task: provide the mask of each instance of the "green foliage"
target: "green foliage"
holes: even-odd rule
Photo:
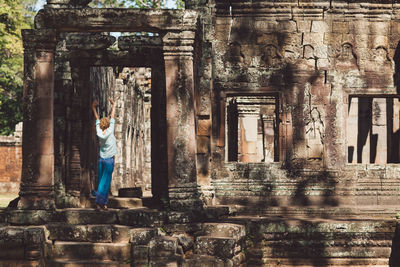
[[[23,80],[23,53],[21,33],[21,29],[31,28],[33,20],[33,11],[36,1],[30,0],[0,0],[0,134],[8,135],[14,131],[15,124],[22,121],[22,102]]]
[[[94,7],[111,8],[165,8],[166,6],[166,0],[93,0],[90,5],[90,6]],[[177,7],[181,9],[184,8],[184,4],[183,0],[175,0]]]

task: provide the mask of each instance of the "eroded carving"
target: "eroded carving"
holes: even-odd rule
[[[261,62],[260,66],[264,67],[272,67],[282,63],[283,59],[283,56],[279,53],[278,49],[275,45],[271,44],[268,44],[262,48],[262,53]]]
[[[342,44],[340,51],[336,56],[335,61],[335,65],[336,69],[341,70],[341,69],[346,70],[355,69],[359,70],[358,59],[357,55],[354,51],[352,43],[346,42]]]

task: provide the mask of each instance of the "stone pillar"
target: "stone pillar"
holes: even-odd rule
[[[258,122],[260,112],[259,106],[242,105],[238,105],[238,144],[238,162],[257,162],[257,144]]]
[[[19,194],[21,198],[18,207],[22,209],[52,209],[55,207],[54,196],[54,161],[53,126],[54,62],[54,53],[56,42],[55,30],[23,30],[22,32],[25,51],[24,56],[25,61],[24,74],[24,112],[23,135],[23,156],[21,184]]]
[[[167,128],[168,182],[170,205],[173,210],[193,210],[200,209],[201,205],[198,194],[198,187],[196,179],[196,144],[195,131],[194,108],[194,83],[193,60],[194,44],[195,32],[189,31],[184,31],[180,32],[168,32],[163,38],[163,46],[165,65],[166,89],[166,108]]]

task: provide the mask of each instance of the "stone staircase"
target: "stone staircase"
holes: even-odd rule
[[[38,210],[0,210],[0,266],[79,266],[178,266],[182,267],[241,266],[306,266],[311,267],[376,266],[400,266],[392,263],[400,261],[400,229],[395,237],[396,220],[393,218],[397,211],[395,206],[364,206],[357,209],[353,207],[320,207],[314,206],[270,207],[257,214],[245,210],[245,206],[233,205],[207,207],[203,212],[198,214],[141,207],[116,209],[100,212],[90,209],[71,208],[52,211]]]
[[[210,223],[202,222],[193,218],[194,214],[172,211],[163,211],[146,208],[124,209],[111,209],[101,212],[90,209],[71,208],[53,211],[35,210],[6,210],[0,211],[1,216],[0,239],[0,266],[122,266],[239,266],[245,262],[244,245],[246,231],[244,225],[229,223]],[[226,215],[227,208],[208,208],[201,217],[217,220]]]

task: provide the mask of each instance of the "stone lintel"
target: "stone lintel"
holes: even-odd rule
[[[163,42],[161,37],[157,36],[120,36],[118,39],[118,48],[121,50],[131,50],[136,49],[141,47],[156,48],[161,49],[162,47]]]
[[[137,46],[128,51],[100,50],[79,50],[70,52],[71,64],[74,66],[120,66],[122,65],[128,67],[152,67],[161,65],[163,60],[162,55],[162,48],[147,47],[143,47]]]
[[[55,48],[56,44],[56,31],[52,29],[23,29],[22,31],[23,45],[25,49],[46,49],[52,50]]]
[[[76,9],[72,8],[61,8],[57,9],[51,8],[46,8],[39,11],[35,18],[35,28],[40,29],[49,28],[53,28],[59,31],[75,32],[103,32],[107,31],[114,32],[140,32],[144,31],[153,32],[171,31],[192,30],[196,30],[196,26],[198,13],[192,10],[155,10],[133,9],[129,8],[125,9],[89,8]]]
[[[109,47],[116,41],[116,37],[99,33],[68,33],[66,39],[66,48],[69,50],[74,50],[78,49],[83,50],[96,50],[105,49]]]

